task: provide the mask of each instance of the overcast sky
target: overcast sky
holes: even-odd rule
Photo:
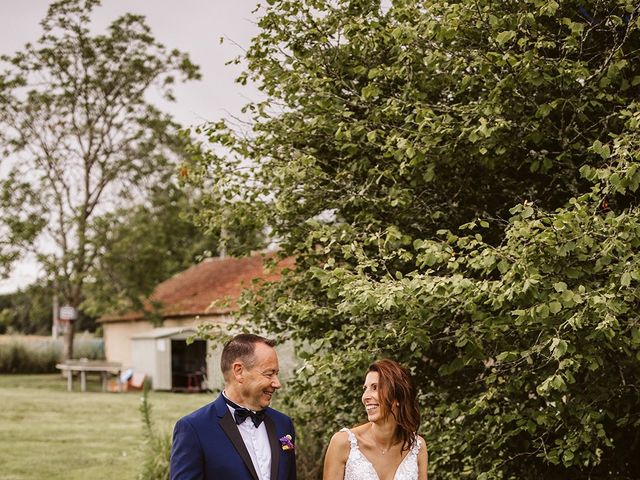
[[[164,104],[160,106],[173,114],[176,120],[185,125],[193,125],[237,114],[242,106],[258,96],[254,88],[239,86],[233,81],[242,68],[231,66],[225,66],[225,62],[235,57],[248,47],[251,39],[257,32],[257,14],[252,13],[258,1],[252,0],[102,0],[102,6],[94,10],[95,28],[100,30],[118,16],[127,11],[144,15],[156,39],[169,48],[177,48],[190,54],[192,61],[201,67],[202,80],[175,86],[176,100],[175,104]],[[0,0],[0,53],[9,54],[21,49],[25,43],[37,40],[41,33],[39,22],[44,18],[50,1],[45,0]],[[33,281],[39,274],[34,262],[22,262],[10,280],[0,281],[0,293],[12,291]],[[226,39],[223,43],[219,41],[222,36]]]

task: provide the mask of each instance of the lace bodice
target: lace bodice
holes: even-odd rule
[[[380,480],[372,464],[359,449],[355,434],[346,427],[340,430],[347,432],[350,445],[350,450],[345,469],[344,480]],[[400,464],[394,476],[394,480],[418,480],[418,454],[420,447],[420,442],[416,441]]]

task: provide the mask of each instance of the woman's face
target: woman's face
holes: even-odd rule
[[[379,372],[372,371],[367,373],[363,388],[362,401],[366,409],[368,420],[372,422],[383,419],[383,418],[379,396]]]

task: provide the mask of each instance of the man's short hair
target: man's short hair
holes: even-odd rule
[[[255,345],[258,343],[263,343],[273,348],[276,344],[275,341],[253,334],[239,334],[225,343],[221,356],[221,369],[224,377],[226,380],[234,362],[242,361],[248,369],[251,369],[255,363]]]

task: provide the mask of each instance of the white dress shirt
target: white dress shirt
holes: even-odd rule
[[[252,462],[260,480],[270,480],[271,464],[271,450],[269,440],[264,421],[256,428],[250,418],[248,418],[237,426],[246,447],[251,458]],[[235,410],[232,406],[227,403],[227,405],[233,418]],[[224,391],[223,392],[224,397],[228,398]]]

